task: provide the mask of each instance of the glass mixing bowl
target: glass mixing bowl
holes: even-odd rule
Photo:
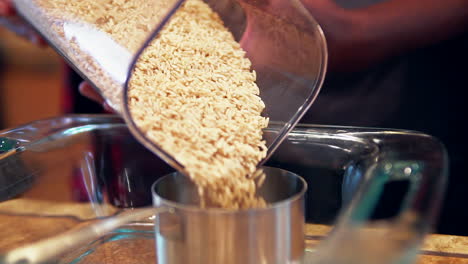
[[[265,165],[287,170],[302,176],[308,185],[305,201],[306,224],[304,237],[307,248],[304,263],[412,263],[423,238],[431,229],[437,217],[447,178],[447,156],[444,146],[436,139],[428,135],[410,131],[349,127],[337,127],[299,124],[291,133]],[[122,119],[108,115],[73,115],[38,121],[0,132],[0,226],[2,233],[0,244],[0,256],[11,250],[117,213],[135,208],[151,205],[151,183],[175,170],[139,144],[132,136]],[[54,263],[153,263],[155,259],[153,221],[136,221],[81,247],[77,247],[56,259]],[[284,124],[272,124],[265,131],[266,137],[275,137]]]

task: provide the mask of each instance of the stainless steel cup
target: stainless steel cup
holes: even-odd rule
[[[203,209],[198,206],[197,187],[186,177],[178,173],[169,174],[155,182],[152,187],[153,203],[156,207],[170,209],[157,215],[155,220],[156,254],[157,264],[240,264],[275,264],[300,263],[304,253],[304,197],[307,187],[306,182],[296,174],[276,168],[263,167],[267,177],[258,192],[269,204],[268,208],[243,210]]]

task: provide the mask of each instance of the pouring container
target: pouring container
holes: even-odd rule
[[[35,28],[66,61],[106,99],[107,104],[114,108],[125,120],[131,133],[146,147],[178,171],[184,172],[184,166],[175,158],[147,138],[145,134],[135,123],[128,105],[130,83],[135,69],[144,58],[142,56],[152,42],[161,36],[162,31],[187,2],[200,0],[179,0],[84,2],[80,1],[46,0],[14,0],[18,13]],[[259,166],[264,165],[292,129],[316,99],[324,80],[327,64],[327,49],[324,35],[320,27],[304,6],[300,0],[272,0],[264,1],[242,0],[207,0],[202,1],[216,12],[252,63],[251,68],[257,74],[256,82],[260,90],[260,96],[265,105],[262,115],[272,120],[283,124],[282,129],[272,137],[265,137],[268,150],[266,157],[260,161]],[[211,40],[199,39],[209,44]]]
[[[131,222],[69,250],[49,261],[55,263],[154,263],[156,259],[161,263],[171,263],[161,258],[176,251],[166,245],[180,245],[179,241],[201,241],[213,237],[219,243],[201,250],[206,258],[210,248],[231,248],[222,243],[234,243],[234,247],[251,240],[260,247],[268,236],[275,234],[286,243],[288,226],[295,229],[304,224],[303,236],[296,241],[296,231],[291,230],[289,246],[304,244],[302,263],[413,263],[424,236],[430,231],[436,221],[446,184],[448,159],[444,146],[431,136],[413,131],[352,127],[338,127],[300,124],[291,132],[266,165],[299,175],[309,186],[304,196],[305,222],[293,219],[295,208],[267,218],[278,225],[277,233],[268,233],[257,225],[255,229],[262,230],[255,238],[239,238],[242,234],[233,223],[224,218],[226,239],[219,240],[218,226],[207,224],[210,213],[193,211],[190,219],[202,221],[200,230],[186,228],[190,221],[180,221],[181,211],[190,211],[191,206],[175,206],[168,198],[178,200],[165,194],[158,199],[151,195],[151,185],[165,175],[174,173],[174,169],[138,143],[132,136],[123,120],[115,116],[103,115],[73,115],[38,121],[0,132],[0,227],[3,231],[0,246],[0,255],[5,256],[15,250],[58,235],[75,231],[84,226],[155,204],[162,207],[173,207],[179,214],[160,213],[160,217],[151,217]],[[273,137],[280,132],[283,125],[271,123],[264,135]],[[284,252],[284,248],[274,244],[271,239],[268,254]],[[198,253],[179,247],[180,256]],[[257,250],[252,256],[264,255]],[[247,222],[249,213],[244,212]],[[211,253],[222,255],[221,251]],[[198,247],[194,244],[186,247]]]

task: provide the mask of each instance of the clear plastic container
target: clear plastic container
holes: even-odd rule
[[[306,249],[304,263],[381,263],[412,263],[423,238],[431,229],[438,215],[447,179],[448,158],[444,146],[435,138],[418,132],[397,130],[353,127],[338,127],[298,124],[266,165],[295,172],[306,180],[308,187],[305,199],[306,223],[305,237]],[[121,119],[115,116],[68,116],[38,121],[0,132],[0,226],[2,233],[0,244],[0,258],[11,250],[55,235],[130,208],[151,205],[150,185],[162,176],[175,170],[143,147],[134,139]],[[154,263],[155,257],[153,221],[141,221],[125,226],[82,247],[74,248],[51,263],[90,263]],[[264,134],[274,137],[281,129],[283,124],[271,124]]]
[[[284,1],[280,0],[262,1],[240,0],[202,0],[101,1],[30,0],[14,0],[19,14],[32,24],[58,52],[68,61],[70,65],[96,88],[113,108],[124,117],[133,135],[148,148],[178,170],[182,170],[183,166],[154,142],[148,140],[133,120],[127,104],[129,97],[128,92],[132,74],[150,44],[162,35],[163,30],[187,3],[203,2],[216,12],[245,52],[245,56],[251,60],[251,70],[256,71],[256,82],[260,90],[260,96],[266,106],[262,115],[276,122],[283,122],[284,126],[276,137],[265,137],[268,150],[267,155],[259,165],[263,164],[268,159],[288,133],[309,108],[317,96],[325,76],[327,61],[327,49],[324,35],[320,27],[299,0]],[[199,39],[209,47],[211,40]]]
[[[144,48],[145,42],[168,15],[175,8],[176,0],[147,1],[80,1],[30,0],[13,1],[19,14],[35,28],[45,39],[85,80],[89,81],[116,111],[121,113],[123,108],[122,93],[130,71],[131,65],[140,50]]]

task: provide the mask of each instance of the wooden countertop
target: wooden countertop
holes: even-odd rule
[[[17,199],[11,201],[0,203],[0,230],[2,230],[2,239],[0,239],[0,252],[4,252],[33,241],[49,236],[63,232],[74,227],[80,222],[79,218],[84,219],[92,218],[95,214],[93,209],[88,204],[68,203],[63,203],[40,201],[34,201],[23,199]],[[468,237],[464,237],[432,234],[434,235],[428,235],[420,250],[418,264],[457,264],[468,263]],[[308,224],[306,227],[307,245],[313,247],[321,241],[331,229],[329,226]],[[39,217],[35,214],[39,213],[50,215],[50,217]],[[114,208],[104,207],[99,209],[109,212]],[[151,245],[147,250],[152,250]]]
[[[432,234],[427,236],[419,252],[419,258],[417,264],[468,264],[468,237],[446,235]],[[306,227],[306,235],[309,239],[310,246],[313,246],[321,241],[331,229],[329,226],[317,225],[312,225],[308,224]]]

